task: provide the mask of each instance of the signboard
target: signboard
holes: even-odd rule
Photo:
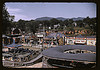
[[[87,38],[74,38],[80,40],[85,40]]]
[[[87,38],[87,40],[96,40],[96,38]]]
[[[75,37],[67,37],[67,39],[75,39]]]
[[[67,44],[72,44],[70,45],[74,44],[74,41],[76,40],[72,39],[67,39]]]
[[[86,42],[86,40],[75,40],[75,43],[85,44]]]
[[[37,37],[43,37],[43,35],[37,35]]]
[[[75,41],[75,37],[67,37],[67,44],[69,44],[73,45]]]
[[[94,40],[87,40],[87,45],[95,45],[96,43],[96,41]]]

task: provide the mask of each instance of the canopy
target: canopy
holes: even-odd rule
[[[60,46],[47,49],[42,52],[43,56],[46,56],[50,58],[60,59],[67,60],[71,60],[84,61],[96,62],[96,54],[88,53],[72,54],[70,53],[64,53],[65,50],[76,49],[84,50],[88,50],[94,52],[96,52],[96,46],[92,46],[82,45],[63,45],[65,46]]]
[[[7,45],[7,47],[18,47],[23,45],[13,44],[9,44],[11,45]]]

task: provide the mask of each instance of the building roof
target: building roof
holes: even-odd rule
[[[77,35],[79,36],[76,36],[76,38],[85,38],[85,37],[81,35]]]
[[[12,43],[14,44],[7,45],[6,47],[18,47],[23,45],[16,44]]]
[[[29,55],[30,55],[30,53],[26,53],[24,54],[19,55],[16,57],[25,57]]]
[[[61,33],[51,33],[46,37],[51,38],[59,36],[62,37],[64,36],[65,38],[65,35]]]
[[[11,55],[6,53],[2,53],[3,56],[11,56]]]
[[[96,36],[87,36],[87,38],[96,38]]]
[[[63,45],[65,46],[60,46],[47,49],[42,52],[43,56],[47,56],[47,57],[59,59],[70,60],[83,61],[95,62],[96,60],[96,54],[88,53],[72,54],[70,53],[62,53],[66,50],[73,49],[77,49],[88,50],[94,52],[96,52],[96,46],[92,46],[82,45]]]

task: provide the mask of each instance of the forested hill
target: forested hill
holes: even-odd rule
[[[83,20],[84,18],[83,17],[73,18],[68,18],[58,17],[54,19],[65,21],[63,20],[69,19],[73,19],[75,21],[79,20]],[[42,17],[34,19],[37,20],[41,20],[39,21],[46,20],[50,20],[54,17]]]
[[[46,20],[50,20],[54,17],[42,17],[34,19],[37,20],[41,20],[39,21]]]

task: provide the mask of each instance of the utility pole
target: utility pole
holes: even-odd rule
[[[43,36],[44,34],[43,38],[43,42],[44,44],[45,33],[44,22],[43,24]],[[42,50],[44,50],[44,46],[43,44]]]
[[[45,31],[44,22],[43,25],[43,31],[44,35],[43,38],[45,38]]]

